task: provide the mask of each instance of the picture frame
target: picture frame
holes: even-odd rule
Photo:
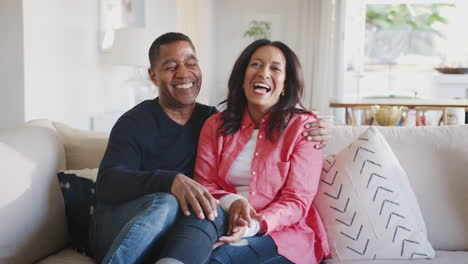
[[[100,0],[99,4],[100,16],[100,28],[99,47],[102,52],[108,52],[112,48],[114,41],[114,36],[115,30],[123,28],[145,28],[145,0]]]

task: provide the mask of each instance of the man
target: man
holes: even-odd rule
[[[159,98],[141,103],[123,115],[113,127],[105,154],[100,166],[96,187],[96,210],[90,232],[92,246],[97,261],[101,263],[137,263],[154,261],[168,228],[176,221],[180,209],[186,215],[190,215],[190,209],[201,219],[215,220],[218,201],[212,197],[205,187],[192,180],[194,163],[199,134],[205,120],[217,111],[215,107],[194,103],[201,87],[202,77],[192,42],[188,37],[180,33],[166,33],[155,40],[149,50],[150,67],[148,71],[152,81],[159,89]],[[326,128],[317,128],[307,132],[307,137],[320,141],[324,146],[330,136]],[[327,126],[319,121],[310,126]]]

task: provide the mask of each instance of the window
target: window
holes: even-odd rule
[[[396,0],[392,1],[376,0],[362,0],[346,6],[346,17],[344,43],[345,65],[344,96],[350,98],[391,97],[414,98],[430,98],[436,96],[435,80],[438,74],[434,68],[439,67],[468,67],[468,36],[465,32],[468,10],[468,1],[423,0],[413,1]]]

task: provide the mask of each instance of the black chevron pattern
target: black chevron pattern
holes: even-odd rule
[[[400,218],[403,218],[404,220],[405,217],[399,214],[393,212],[391,213],[390,214],[387,221],[386,228],[387,230],[389,225],[389,224],[392,218],[392,216],[396,216]]]
[[[399,226],[396,226],[393,237],[392,242],[395,242],[395,240],[398,230],[402,229],[403,230],[408,231],[406,232],[411,232],[411,230],[403,226],[397,225]]]
[[[378,187],[377,187],[375,192],[374,194],[373,201],[374,203],[377,197],[377,193],[378,194],[380,190],[388,192],[393,193],[393,190],[388,189],[381,186],[380,186]]]
[[[327,173],[333,168],[336,162],[335,160],[332,165],[331,163],[331,166],[326,169],[324,168],[321,169]]]
[[[329,207],[333,209],[334,209],[334,210],[339,212],[344,213],[346,212],[350,199],[351,198],[347,198],[347,200],[345,204],[343,209],[339,209],[335,207],[331,206]]]
[[[357,240],[358,240],[360,235],[363,228],[363,225],[361,225],[358,232],[355,236],[352,236],[343,232],[340,232],[340,233],[349,238],[356,241]]]
[[[356,151],[354,156],[353,161],[355,161],[358,154],[360,150],[363,150],[371,153],[375,153],[375,152],[368,149],[362,147],[358,147]]]
[[[414,252],[414,253],[411,254],[410,260],[413,260],[414,259],[414,255],[415,256],[427,257],[427,254],[419,253]]]
[[[332,195],[326,192],[324,194],[336,200],[338,200],[340,197],[343,186],[343,184],[341,184],[338,192],[336,195]]]
[[[368,182],[366,188],[368,188],[370,183],[374,176],[377,177],[384,179],[388,179],[387,178],[383,176],[376,173],[371,173],[370,178],[369,176]]]
[[[351,147],[355,144],[353,143],[357,143],[359,141],[368,141],[368,139],[366,138],[358,138],[357,141],[354,142],[349,145],[348,145],[347,149],[351,149]]]
[[[400,205],[399,203],[391,201],[392,200],[383,200],[382,205],[381,203],[381,208],[379,214],[380,215],[381,215],[385,204],[388,203],[398,206]]]
[[[366,242],[366,243],[362,251],[359,251],[355,249],[348,246],[347,247],[347,248],[356,253],[362,256],[365,255],[368,245],[370,240],[368,238]]]
[[[403,256],[405,247],[405,242],[408,243],[419,244],[419,242],[411,240],[404,239],[402,242],[401,251],[401,256]]]
[[[332,186],[334,183],[338,173],[338,169],[335,173],[331,182],[328,182],[322,179],[321,181],[325,183],[330,186]]]
[[[349,223],[347,223],[341,220],[337,219],[334,219],[337,221],[349,227],[352,225],[356,216],[356,213],[358,212],[355,211],[351,220]]]
[[[373,211],[381,221],[381,228],[387,232],[392,242],[396,247],[396,253],[405,258],[414,259],[428,257],[425,253],[417,250],[420,243],[417,239],[410,239],[411,230],[406,223],[407,218],[403,212],[400,203],[404,201],[398,199],[398,189],[394,189],[392,181],[392,174],[387,174],[383,169],[386,161],[379,160],[379,155],[373,147],[368,138],[361,137],[348,146],[347,154],[352,155],[352,164],[356,164],[356,168],[363,179],[349,182],[343,181],[344,178],[340,177],[341,173],[350,173],[351,170],[337,167],[337,159],[329,159],[325,160],[321,179],[322,187],[320,194],[328,201],[327,207],[334,211],[334,219],[338,226],[337,233],[342,236],[342,241],[349,241],[342,246],[349,250],[349,254],[355,254],[364,259],[377,259],[377,252],[372,252],[372,245],[374,238],[375,226],[370,227],[365,221]],[[355,204],[360,202],[352,200],[356,197],[348,192],[356,190],[356,188],[369,190],[369,202],[375,204],[375,209],[363,211],[356,210]],[[367,196],[360,196],[360,200]]]
[[[360,172],[360,174],[362,174],[362,170],[363,171],[366,164],[373,164],[373,165],[381,167],[381,164],[379,164],[373,161],[369,160],[365,160],[362,165]]]

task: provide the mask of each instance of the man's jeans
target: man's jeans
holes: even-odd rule
[[[94,251],[95,257],[98,263],[123,263],[127,264],[136,263],[153,263],[160,251],[160,243],[166,232],[174,223],[179,214],[179,208],[177,200],[173,195],[165,193],[155,193],[122,204],[116,205],[105,204],[101,203],[97,205],[94,221],[91,223],[90,238],[91,246]]]

